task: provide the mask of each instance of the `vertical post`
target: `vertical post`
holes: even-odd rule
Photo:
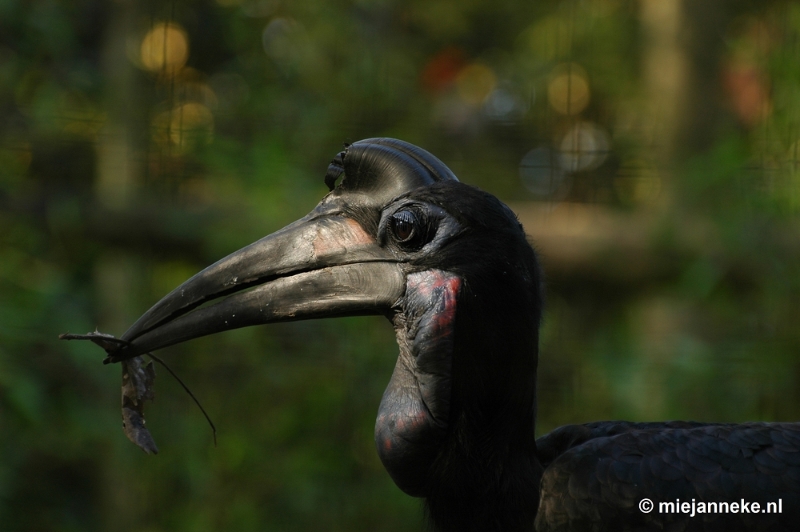
[[[646,106],[651,141],[655,142],[659,166],[667,166],[675,150],[680,121],[686,98],[687,78],[687,68],[685,50],[681,44],[681,29],[684,22],[682,0],[640,0],[640,13],[643,33],[642,64]]]
[[[139,2],[135,0],[113,0],[109,3],[109,17],[101,52],[101,66],[104,84],[106,122],[98,137],[96,145],[96,170],[95,194],[98,207],[104,211],[127,211],[135,208],[136,187],[142,181],[142,160],[145,150],[142,144],[142,117],[146,115],[139,84],[139,77],[135,64],[129,59],[127,48],[131,39],[136,39],[136,26]],[[94,264],[95,300],[99,330],[120,336],[134,317],[134,295],[139,293],[136,265],[132,255],[118,250],[107,250]],[[125,528],[133,529],[142,524],[136,512],[139,484],[130,482],[130,461],[114,452],[115,445],[105,452],[100,521],[105,529],[119,528],[119,523],[128,523]],[[119,433],[119,446],[130,445]]]

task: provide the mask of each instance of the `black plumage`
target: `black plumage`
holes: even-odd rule
[[[631,423],[614,421],[563,427],[535,440],[538,333],[542,310],[542,274],[535,254],[514,214],[494,196],[459,182],[441,161],[422,149],[394,139],[371,139],[351,144],[331,162],[325,181],[332,190],[308,216],[212,265],[183,284],[143,315],[122,337],[126,344],[109,352],[109,361],[118,361],[199,336],[260,323],[363,314],[385,314],[394,327],[399,347],[398,361],[379,408],[375,435],[378,454],[397,485],[407,494],[424,498],[430,523],[439,531],[620,530],[795,530],[800,519],[800,425],[789,423],[707,424],[688,422]],[[719,513],[720,506],[745,503],[747,511]],[[780,504],[781,513],[760,511],[770,503]],[[643,498],[655,503],[651,511],[641,511]],[[693,506],[694,515],[681,512],[685,502]],[[225,300],[210,306],[200,306],[225,295]]]
[[[542,501],[536,523],[538,531],[571,530],[740,530],[795,530],[800,506],[800,425],[793,423],[707,424],[680,422],[652,423],[603,422],[563,427],[541,438],[538,443],[547,462],[541,488]],[[660,503],[689,503],[690,513],[661,511]],[[655,502],[654,510],[644,514],[637,505],[645,497]],[[723,513],[719,503],[738,503],[739,511]],[[767,513],[767,503],[780,504],[781,513]]]

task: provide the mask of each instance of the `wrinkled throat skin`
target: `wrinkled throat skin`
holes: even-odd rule
[[[392,377],[383,396],[376,421],[375,436],[377,451],[384,466],[398,487],[407,494],[418,497],[426,497],[430,470],[447,434],[450,405],[454,332],[458,295],[462,282],[461,277],[439,270],[428,270],[407,275],[405,306],[394,315],[394,324],[400,351]]]

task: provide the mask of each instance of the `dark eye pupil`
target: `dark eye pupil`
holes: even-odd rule
[[[416,221],[415,215],[409,211],[400,211],[402,212],[395,213],[392,218],[394,235],[397,239],[402,242],[408,241],[414,234],[414,229]]]

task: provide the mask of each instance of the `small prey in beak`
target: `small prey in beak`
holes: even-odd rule
[[[125,418],[126,435],[148,452],[155,452],[155,444],[141,443],[148,438],[141,409],[141,400],[152,398],[153,371],[138,357],[159,349],[199,337],[238,328],[275,322],[360,315],[384,315],[391,319],[400,311],[410,267],[405,245],[426,243],[436,235],[423,227],[415,229],[407,211],[397,214],[397,202],[413,191],[440,181],[458,181],[447,167],[427,152],[404,142],[391,139],[371,139],[351,144],[331,162],[325,180],[332,190],[307,216],[233,253],[201,271],[176,288],[146,312],[119,338],[98,333],[81,336],[61,335],[65,339],[88,339],[101,346],[107,353],[104,363],[123,363],[123,412],[126,416],[125,404],[132,403],[138,416]],[[395,230],[395,224],[408,234],[399,246],[385,235]],[[129,426],[141,427],[129,434]]]

